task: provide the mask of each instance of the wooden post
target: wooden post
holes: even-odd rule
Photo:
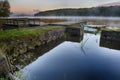
[[[27,19],[27,26],[29,26],[29,19]]]
[[[39,25],[41,25],[40,20],[39,18]]]
[[[18,28],[20,27],[18,18],[16,21],[16,26],[17,24]]]
[[[34,20],[34,26],[35,24],[35,18]]]

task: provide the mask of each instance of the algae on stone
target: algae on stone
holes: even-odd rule
[[[56,26],[52,27],[50,26],[48,27],[33,27],[25,28],[21,28],[18,30],[19,29],[14,29],[2,31],[0,33],[0,49],[4,50],[7,53],[11,54],[11,52],[13,52],[12,54],[13,56],[17,56],[17,53],[23,53],[27,51],[28,49],[32,49],[36,46],[38,46],[45,43],[50,41],[51,39],[52,41],[52,38],[59,35],[60,37],[61,33],[61,30],[63,34],[64,30],[64,27],[60,26]]]

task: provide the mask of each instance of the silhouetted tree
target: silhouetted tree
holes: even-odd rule
[[[0,17],[8,17],[10,13],[10,5],[8,1],[9,0],[3,0],[5,1],[0,1]]]

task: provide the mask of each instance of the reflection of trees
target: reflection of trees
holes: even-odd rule
[[[0,1],[0,17],[8,17],[10,13],[10,5],[8,1],[9,0],[3,0],[5,1]]]

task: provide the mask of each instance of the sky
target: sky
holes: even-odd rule
[[[12,13],[13,12],[26,13],[30,13],[36,10],[44,11],[49,10],[64,8],[77,8],[92,7],[97,6],[103,4],[114,2],[120,1],[120,0],[8,0],[10,4],[11,8]]]

